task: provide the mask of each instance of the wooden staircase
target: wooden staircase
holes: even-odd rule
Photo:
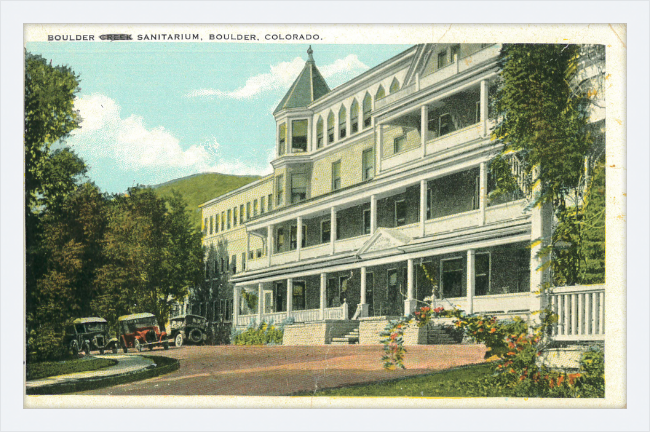
[[[350,332],[345,335],[341,337],[333,337],[331,344],[334,345],[340,345],[359,344],[359,328],[357,327]]]

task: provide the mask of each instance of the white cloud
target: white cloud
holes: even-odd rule
[[[223,161],[219,154],[219,144],[214,137],[202,143],[183,148],[178,138],[161,126],[150,128],[145,125],[143,117],[136,115],[132,115],[126,118],[121,118],[119,105],[109,97],[99,93],[75,99],[75,108],[79,110],[82,118],[81,128],[74,131],[66,144],[75,149],[91,166],[101,166],[102,160],[109,159],[124,171],[144,171],[154,178],[163,180],[199,172],[218,172],[226,174],[255,174],[267,167],[254,167],[239,161]]]
[[[270,72],[258,75],[248,78],[244,86],[232,91],[227,91],[216,89],[201,89],[193,91],[186,95],[188,97],[216,97],[240,100],[252,98],[266,92],[274,90],[287,90],[296,78],[304,66],[305,62],[302,58],[298,57],[289,62],[283,62],[270,66]],[[342,78],[348,78],[361,72],[368,69],[368,66],[361,62],[356,55],[351,54],[343,59],[338,59],[330,64],[318,68],[325,79],[332,78],[338,81]]]

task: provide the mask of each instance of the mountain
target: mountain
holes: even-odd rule
[[[216,173],[200,173],[177,179],[160,184],[151,186],[161,197],[170,197],[173,190],[177,190],[183,197],[188,204],[188,208],[191,212],[193,221],[196,225],[200,225],[200,219],[201,215],[197,205],[199,205],[245,185],[259,179],[261,176],[246,176],[228,175]]]

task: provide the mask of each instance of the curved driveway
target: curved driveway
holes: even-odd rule
[[[156,349],[150,354],[173,357],[180,360],[181,369],[169,374],[137,382],[79,393],[91,395],[287,395],[300,392],[359,383],[371,382],[427,373],[452,367],[483,362],[485,347],[481,345],[443,345],[407,347],[405,364],[406,370],[387,371],[383,369],[381,359],[383,351],[382,345],[323,345],[319,346],[186,346],[165,351]]]

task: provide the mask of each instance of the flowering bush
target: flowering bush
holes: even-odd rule
[[[258,326],[254,326],[250,327],[243,332],[235,335],[233,341],[235,345],[257,345],[278,344],[282,344],[283,336],[283,330],[272,325],[263,322]]]

